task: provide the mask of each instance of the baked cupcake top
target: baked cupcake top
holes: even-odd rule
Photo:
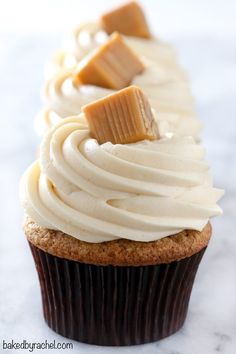
[[[202,230],[212,216],[221,214],[221,210],[216,203],[224,192],[213,187],[208,165],[205,161],[205,152],[202,146],[196,143],[192,137],[165,136],[158,140],[144,140],[129,144],[113,144],[109,142],[99,144],[97,140],[92,137],[87,125],[83,113],[79,116],[67,118],[63,120],[50,130],[43,139],[40,150],[40,158],[27,170],[21,182],[21,198],[27,215],[31,217],[39,226],[50,229],[59,230],[80,240],[93,243],[121,239],[126,239],[145,242],[157,240],[177,233],[185,229]]]
[[[97,243],[90,243],[83,241],[57,230],[48,229],[41,227],[30,218],[26,218],[24,222],[24,230],[28,240],[31,244],[44,251],[57,257],[68,259],[84,263],[99,265],[128,266],[142,266],[169,263],[190,257],[195,254],[203,250],[208,245],[212,231],[211,225],[209,222],[201,232],[193,230],[184,230],[177,234],[154,241],[148,242],[141,242],[124,239],[120,239],[107,242]]]

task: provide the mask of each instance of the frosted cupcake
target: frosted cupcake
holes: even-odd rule
[[[132,51],[143,64],[144,70],[133,75],[132,80],[125,83],[126,86],[134,84],[142,88],[148,96],[152,106],[159,113],[159,119],[164,122],[167,130],[182,135],[191,135],[198,139],[201,128],[201,124],[194,111],[194,103],[188,81],[184,72],[179,68],[170,67],[166,68],[157,65],[146,58],[138,56],[134,51]],[[106,42],[81,61],[76,70],[72,69],[65,69],[56,75],[47,82],[43,91],[43,97],[46,108],[40,113],[37,119],[37,129],[40,133],[45,131],[52,126],[54,122],[68,116],[77,114],[81,112],[81,107],[86,104],[109,94],[113,93],[116,87],[111,87],[103,83],[99,85],[93,81],[93,74],[89,82],[85,82],[75,85],[74,80],[80,67],[86,65],[91,59],[91,57],[95,56],[112,42],[115,35],[112,35]],[[125,67],[122,58],[117,58],[117,52],[113,56],[113,61],[120,62],[120,69],[119,74],[121,78],[125,75]],[[123,38],[122,40],[126,47],[131,49],[127,44]],[[129,65],[129,59],[125,62]]]
[[[100,19],[96,22],[88,22],[80,25],[70,34],[65,38],[64,42],[63,49],[57,52],[47,66],[45,72],[46,78],[49,78],[60,72],[63,69],[74,68],[77,64],[80,61],[93,50],[108,40],[108,36],[114,32],[118,32],[124,36],[129,46],[142,57],[147,58],[158,66],[170,68],[176,67],[180,67],[174,49],[169,45],[154,37],[151,33],[143,11],[138,3],[131,1],[102,15]]]
[[[211,236],[210,217],[221,214],[221,210],[216,204],[223,192],[213,187],[203,147],[189,137],[161,137],[158,124],[143,92],[138,87],[129,87],[103,99],[92,103],[83,108],[84,115],[64,119],[47,133],[41,144],[39,160],[29,167],[21,181],[21,198],[26,214],[24,229],[34,257],[40,281],[45,320],[52,329],[64,336],[87,343],[101,345],[131,345],[155,341],[170,335],[182,326],[186,317],[191,291],[197,269]]]

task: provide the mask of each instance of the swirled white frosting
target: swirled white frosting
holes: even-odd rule
[[[64,40],[63,49],[56,53],[46,67],[45,72],[46,79],[52,77],[62,69],[69,68],[74,68],[78,62],[93,50],[103,43],[108,39],[108,35],[101,29],[100,24],[95,22],[93,23],[83,23],[72,31]],[[156,65],[163,67],[177,67],[179,66],[174,49],[168,44],[154,37],[150,39],[146,39],[135,37],[123,36],[130,47],[140,56],[155,62]]]
[[[176,233],[184,229],[202,230],[212,216],[221,214],[221,210],[216,203],[223,193],[221,190],[213,188],[207,165],[204,159],[204,149],[191,138],[166,137],[158,141],[143,141],[133,144],[123,145],[107,143],[100,145],[90,135],[82,114],[78,117],[65,118],[48,132],[42,142],[39,161],[35,162],[27,171],[21,181],[21,198],[26,214],[41,226],[51,229],[60,230],[76,238],[89,242],[102,242],[121,238],[146,242],[156,240]]]
[[[135,77],[132,83],[142,88],[147,95],[153,108],[158,112],[160,118],[167,121],[166,127],[167,131],[173,132],[182,135],[191,135],[198,139],[201,128],[201,124],[194,112],[194,105],[193,100],[186,75],[177,62],[174,50],[169,46],[155,39],[145,39],[133,37],[124,37],[127,42],[140,57],[144,63],[146,68],[142,74]],[[69,38],[66,43],[66,51],[58,53],[55,58],[53,66],[58,66],[54,63],[58,62],[59,71],[55,68],[54,73],[47,82],[43,91],[43,98],[47,108],[41,112],[37,119],[37,131],[40,132],[44,131],[51,126],[56,114],[59,119],[80,113],[83,105],[112,93],[112,90],[90,85],[83,85],[77,88],[73,84],[73,72],[75,63],[82,58],[107,38],[106,34],[102,32],[98,24],[94,23],[87,23],[77,28]]]
[[[148,63],[143,73],[135,77],[132,83],[142,88],[148,97],[153,108],[163,117],[167,117],[169,131],[183,135],[191,135],[198,138],[201,128],[201,124],[194,113],[193,100],[189,86],[183,73],[180,69],[176,71],[172,70],[167,70]],[[80,114],[82,106],[93,101],[108,95],[114,92],[113,90],[91,85],[82,85],[76,88],[73,83],[73,69],[65,69],[56,75],[47,82],[44,89],[43,95],[47,110],[55,112],[59,117],[63,118],[71,115]],[[46,126],[44,122],[48,121],[48,116],[41,115],[42,125]]]

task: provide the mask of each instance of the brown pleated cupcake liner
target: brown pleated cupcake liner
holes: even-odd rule
[[[157,341],[174,333],[181,328],[185,320],[194,279],[205,248],[193,256],[167,264],[134,267],[130,266],[97,266],[64,259],[51,255],[41,250],[29,242],[40,280],[44,317],[49,327],[61,335],[78,341],[96,345],[115,346],[134,345]]]

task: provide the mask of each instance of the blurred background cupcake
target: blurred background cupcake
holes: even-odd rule
[[[37,115],[36,124],[36,130],[40,135],[47,130],[55,121],[70,115],[79,114],[83,105],[113,92],[111,87],[103,85],[99,86],[92,80],[75,85],[74,79],[78,68],[98,50],[111,40],[112,35],[116,32],[121,34],[124,41],[142,62],[145,68],[142,72],[137,72],[132,81],[126,83],[137,85],[144,89],[151,103],[152,107],[162,114],[162,119],[170,131],[183,135],[191,135],[199,140],[201,124],[196,115],[192,96],[187,76],[177,59],[175,52],[172,47],[162,42],[152,34],[142,8],[137,2],[131,1],[110,10],[102,15],[95,22],[82,24],[66,39],[64,51],[55,54],[52,61],[46,67],[46,82],[42,91],[42,97],[45,108]],[[123,67],[126,60],[122,62]]]

